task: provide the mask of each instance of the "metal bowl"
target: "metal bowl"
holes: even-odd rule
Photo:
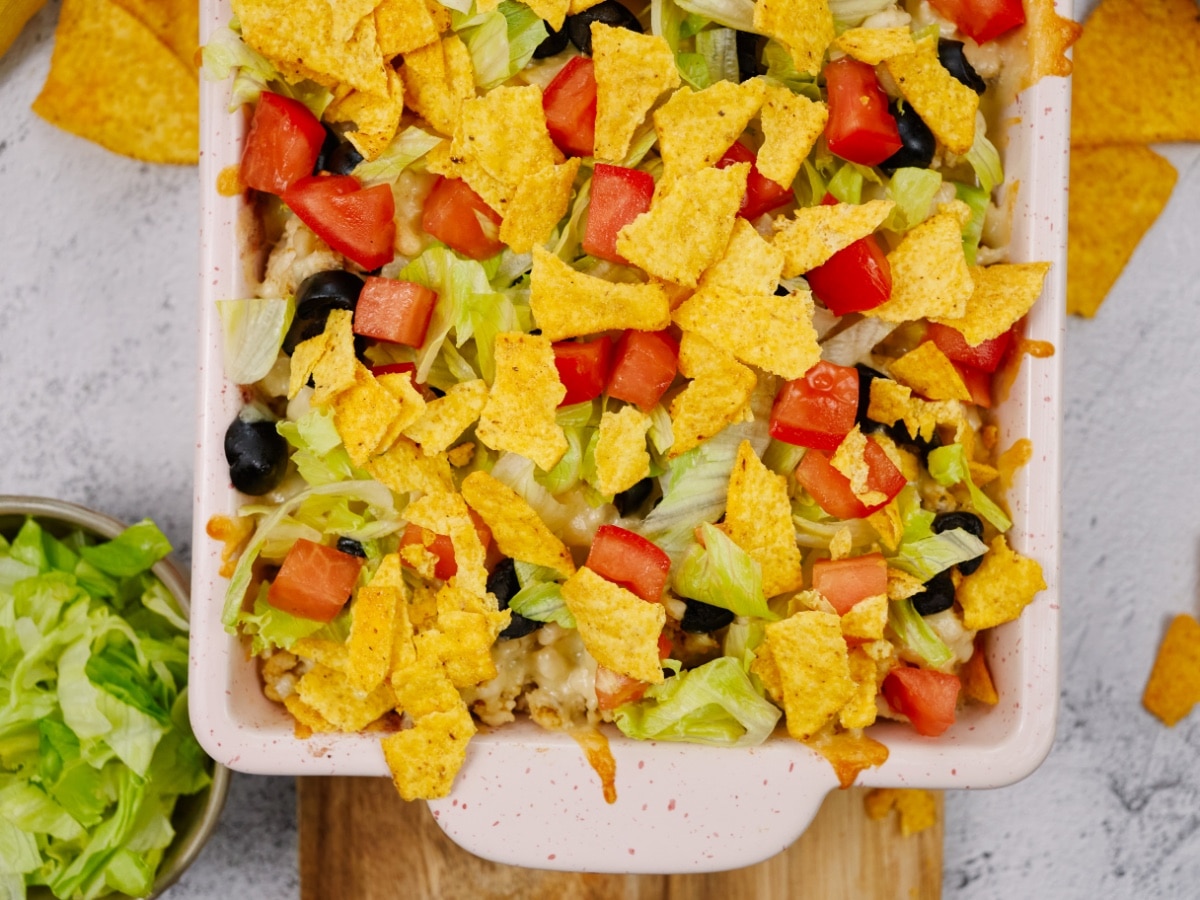
[[[177,835],[163,857],[149,900],[159,897],[178,880],[197,857],[214,830],[225,802],[231,778],[230,770],[214,762],[211,783],[206,789],[196,794],[179,798],[171,821]],[[58,538],[78,528],[108,540],[118,535],[127,526],[118,520],[82,506],[48,498],[0,495],[0,534],[9,537],[18,530],[26,518],[32,516],[49,532]],[[166,558],[156,563],[152,571],[166,586],[186,613],[189,609],[188,582],[175,565]],[[29,893],[31,900],[49,900],[52,896],[47,889],[32,889]],[[119,900],[124,894],[111,894],[105,900]]]

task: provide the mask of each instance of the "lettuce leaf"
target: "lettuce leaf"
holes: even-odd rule
[[[999,531],[1007,531],[1011,526],[1011,521],[999,506],[973,483],[965,450],[961,444],[951,444],[933,450],[929,453],[928,466],[931,475],[940,485],[947,486],[961,483],[967,487],[973,508]],[[976,554],[983,552],[987,547],[982,547]]]
[[[897,644],[902,652],[906,651],[930,667],[940,670],[956,658],[951,650],[916,611],[910,599],[902,599],[889,601],[888,626],[895,635]]]
[[[680,595],[729,610],[740,616],[751,616],[773,621],[779,619],[768,607],[763,591],[761,566],[722,531],[709,523],[699,526],[704,546],[697,542],[693,544],[673,574],[673,585]]]

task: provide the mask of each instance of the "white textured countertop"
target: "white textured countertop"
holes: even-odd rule
[[[1140,695],[1165,624],[1173,614],[1200,606],[1200,147],[1161,147],[1181,173],[1172,202],[1095,320],[1069,322],[1065,353],[1065,386],[1062,690],[1058,740],[1042,769],[1017,786],[994,791],[947,793],[945,896],[957,898],[1191,897],[1200,887],[1200,711],[1169,731],[1141,709]],[[195,169],[148,166],[118,157],[48,126],[28,110],[47,71],[56,3],[34,19],[0,67],[0,493],[39,494],[81,502],[127,520],[155,517],[186,561],[190,550],[199,186]],[[228,896],[293,899],[299,894],[293,781],[237,775],[218,834],[170,897],[174,900]]]

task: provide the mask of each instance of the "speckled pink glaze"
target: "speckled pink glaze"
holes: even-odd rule
[[[596,776],[571,737],[548,733],[527,722],[477,735],[450,797],[428,804],[441,828],[464,849],[499,862],[540,868],[605,872],[694,872],[747,866],[783,850],[801,834],[836,781],[826,761],[784,736],[749,751],[631,741],[611,731],[618,801],[607,806]],[[234,513],[241,501],[230,485],[222,447],[224,429],[240,405],[239,390],[224,380],[215,300],[245,296],[244,255],[236,234],[243,199],[220,197],[215,188],[219,171],[238,162],[244,119],[228,112],[228,85],[204,82],[200,93],[203,126],[200,171],[202,193],[201,308],[192,598],[191,716],[198,739],[215,759],[235,770],[260,774],[385,776],[388,772],[376,739],[357,735],[322,735],[298,741],[286,713],[263,697],[254,665],[219,622],[225,589],[218,546],[204,534],[211,516]],[[890,747],[888,763],[861,776],[864,786],[991,789],[1021,780],[1038,766],[1053,744],[1058,692],[1061,363],[1057,356],[1027,360],[999,417],[1004,445],[1028,435],[1034,444],[1033,460],[1019,474],[1010,496],[1014,522],[1012,543],[1041,562],[1048,587],[1017,621],[993,631],[986,650],[1002,701],[994,709],[970,708],[942,738],[924,739],[905,726],[878,724],[869,733]],[[1028,337],[1051,342],[1061,353],[1063,330],[1069,83],[1050,77],[1017,98],[1004,159],[1009,180],[1020,184],[1011,240],[1012,260],[1050,260],[1053,264],[1042,300],[1029,318]],[[229,0],[204,0],[202,40],[229,20]]]

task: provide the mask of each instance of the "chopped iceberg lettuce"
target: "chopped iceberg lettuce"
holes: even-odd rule
[[[999,506],[979,488],[974,484],[965,451],[961,444],[952,444],[932,450],[929,454],[928,465],[930,474],[940,485],[947,486],[961,483],[967,487],[974,509],[1000,532],[1007,531],[1011,526],[1011,521]]]
[[[751,616],[773,621],[778,618],[768,607],[763,591],[761,565],[720,530],[707,522],[699,528],[704,545],[694,542],[673,574],[674,588],[680,595],[729,610],[739,616]]]

